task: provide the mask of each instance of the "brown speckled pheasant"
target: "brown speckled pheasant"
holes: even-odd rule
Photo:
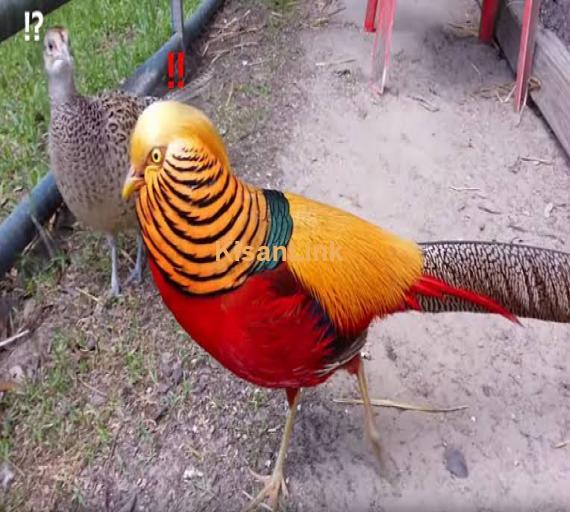
[[[138,97],[122,92],[108,93],[90,97],[83,96],[76,91],[74,80],[74,60],[71,53],[69,35],[65,28],[55,27],[47,31],[44,40],[44,62],[48,80],[51,110],[51,119],[49,131],[49,144],[50,162],[58,187],[67,206],[83,226],[105,234],[111,250],[112,268],[111,286],[113,295],[118,295],[120,290],[118,275],[116,234],[125,230],[137,227],[133,204],[124,202],[121,198],[121,190],[128,168],[128,147],[130,134],[140,113],[150,104],[159,99],[154,97]],[[129,279],[141,280],[144,258],[143,245],[139,234],[137,241],[136,265]],[[193,88],[185,97],[185,101],[197,95],[198,87]]]

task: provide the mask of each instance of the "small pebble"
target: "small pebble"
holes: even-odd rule
[[[17,365],[15,365],[9,369],[9,373],[10,379],[18,383],[23,381],[25,377],[25,374],[21,366]]]
[[[458,478],[467,478],[469,474],[465,458],[461,451],[458,448],[448,447],[445,451],[444,456],[446,469],[454,476]]]
[[[200,471],[198,470],[193,467],[190,467],[186,468],[183,475],[183,478],[186,482],[195,478],[201,478],[205,475]]]
[[[554,208],[554,204],[551,202],[545,206],[544,213],[544,217],[546,218],[550,218],[552,211]]]
[[[15,475],[14,474],[9,467],[8,463],[3,463],[0,467],[0,483],[4,491],[7,491],[13,480]]]

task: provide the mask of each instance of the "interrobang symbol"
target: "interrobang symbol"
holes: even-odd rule
[[[34,41],[40,41],[39,31],[43,23],[44,19],[43,14],[39,11],[33,11],[31,14],[30,11],[25,11],[25,40],[28,41],[30,40],[30,21],[38,20],[34,27]]]

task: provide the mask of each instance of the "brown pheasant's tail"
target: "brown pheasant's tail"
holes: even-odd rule
[[[171,100],[189,104],[194,100],[201,96],[204,96],[207,88],[214,74],[214,71],[212,67],[208,67],[182,89],[175,89],[169,92],[164,96],[163,100]]]
[[[424,258],[424,276],[411,291],[407,304],[410,309],[417,309],[427,312],[442,312],[465,311],[498,313],[512,320],[518,317],[534,318],[553,322],[570,323],[570,254],[527,246],[487,242],[434,242],[420,244]]]

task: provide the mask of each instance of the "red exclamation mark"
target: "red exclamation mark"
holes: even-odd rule
[[[174,88],[174,53],[169,51],[168,56],[168,77],[169,79],[168,84],[168,88],[170,89]]]
[[[178,88],[183,88],[184,86],[184,66],[185,56],[184,52],[179,52],[178,55],[178,77],[179,79],[178,84]]]

